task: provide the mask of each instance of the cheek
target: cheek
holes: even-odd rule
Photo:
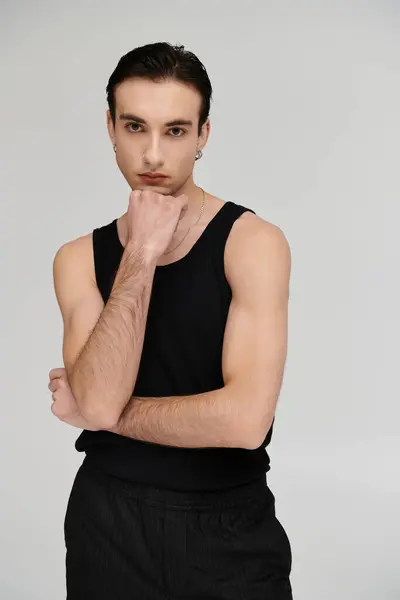
[[[192,148],[192,143],[184,148],[180,148],[179,151],[176,155],[175,162],[179,167],[180,170],[187,171],[192,171],[193,167],[196,150]]]
[[[143,152],[139,144],[129,144],[119,143],[118,150],[116,155],[118,161],[122,164],[128,164],[133,162],[137,162],[140,158]]]
[[[121,172],[125,178],[129,181],[134,173],[138,170],[138,161],[136,157],[135,158],[135,153],[131,153],[120,151],[116,157],[117,164]]]

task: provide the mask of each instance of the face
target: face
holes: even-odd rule
[[[197,90],[185,84],[173,80],[158,82],[154,82],[144,79],[136,78],[122,82],[115,90],[116,116],[114,127],[108,110],[107,121],[110,138],[116,145],[116,157],[119,168],[132,189],[152,189],[160,193],[173,195],[184,191],[193,183],[192,174],[197,150],[204,148],[208,138],[210,126],[209,121],[203,125],[201,135],[198,135],[199,112],[201,105],[201,97]],[[143,173],[161,173],[165,178],[155,179],[145,178]]]

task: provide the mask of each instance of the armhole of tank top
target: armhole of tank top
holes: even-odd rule
[[[99,291],[101,295],[104,302],[105,302],[103,282],[101,278],[101,267],[103,251],[103,238],[101,228],[95,228],[92,233],[92,241],[93,253],[94,267],[96,282]]]
[[[223,240],[222,246],[222,250],[220,252],[221,260],[222,264],[221,265],[224,281],[227,288],[231,291],[230,285],[228,280],[226,276],[225,267],[225,253],[227,242],[233,226],[236,221],[240,216],[246,212],[251,212],[254,214],[256,214],[254,210],[240,205],[234,204],[236,208],[234,218],[229,221],[225,236]]]

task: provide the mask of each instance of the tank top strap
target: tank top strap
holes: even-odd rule
[[[230,232],[235,222],[243,213],[249,211],[256,215],[255,211],[249,208],[238,204],[232,201],[227,201],[210,222],[207,228],[208,229],[207,234],[208,242],[212,243],[213,247],[217,246],[219,250],[224,248]]]
[[[106,302],[110,294],[116,272],[117,272],[122,253],[115,239],[115,235],[116,229],[115,220],[107,224],[93,229],[93,252],[95,273],[97,285],[102,296],[104,302]]]

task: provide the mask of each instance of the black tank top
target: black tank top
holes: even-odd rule
[[[156,267],[149,307],[142,354],[133,396],[174,396],[199,394],[223,387],[222,362],[223,337],[232,294],[224,270],[224,251],[226,242],[234,222],[245,211],[254,211],[229,201],[222,206],[187,255],[174,263]],[[217,490],[245,483],[261,477],[269,470],[269,457],[266,450],[272,435],[272,425],[262,445],[254,450],[238,448],[183,448],[151,443],[128,438],[106,431],[83,431],[75,443],[76,450],[86,452],[86,459],[111,474],[126,479],[167,488],[185,491]],[[116,220],[93,230],[94,259],[97,285],[106,304],[124,251],[119,239]]]

